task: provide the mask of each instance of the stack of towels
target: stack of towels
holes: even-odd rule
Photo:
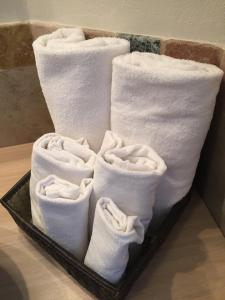
[[[30,187],[31,205],[33,224],[60,245],[70,252],[78,259],[111,283],[117,283],[121,278],[126,268],[131,244],[141,244],[152,219],[164,217],[175,203],[181,200],[190,189],[194,176],[202,147],[212,118],[215,102],[223,72],[215,66],[148,53],[129,52],[130,46],[128,41],[118,38],[94,38],[87,41],[81,28],[62,28],[50,34],[39,37],[33,44],[39,79],[55,129],[55,133],[46,134],[38,139],[33,145]]]

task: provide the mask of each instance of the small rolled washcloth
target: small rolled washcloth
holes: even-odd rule
[[[82,179],[92,177],[93,173],[96,156],[94,152],[90,150],[86,140],[82,139],[82,138],[76,141],[70,138],[61,136],[61,135],[54,133],[50,133],[42,136],[33,145],[31,169],[30,190],[31,204],[31,208],[33,211],[33,201],[35,201],[35,190],[37,182],[46,177],[53,174],[63,179],[75,184],[80,185]],[[33,222],[36,223],[35,218],[35,214],[32,213],[33,217]]]
[[[135,243],[142,244],[144,237],[144,228],[138,217],[125,215],[110,198],[102,198],[98,200],[95,213],[93,230],[90,242],[84,263],[89,267],[111,283],[117,283],[124,272],[129,258],[128,248],[131,243]]]
[[[62,136],[58,134],[54,133],[48,133],[39,138],[34,144],[32,153],[31,176],[34,181],[38,181],[42,179],[51,174],[53,174],[61,178],[69,181],[76,184],[80,184],[82,179],[92,177],[93,174],[96,155],[89,147],[86,140],[82,138],[77,140]]]
[[[106,130],[110,128],[110,106],[111,88],[112,66],[112,59],[116,56],[129,52],[130,46],[129,42],[123,39],[107,37],[99,37],[88,40],[83,40],[81,29],[75,28],[63,28],[51,34],[39,37],[33,44],[34,51],[38,73],[42,89],[56,132],[72,138],[76,139],[82,136],[86,138],[90,144],[91,148],[95,151],[99,150]]]
[[[39,222],[33,224],[35,225],[48,236],[64,248],[69,251],[81,261],[83,260],[87,250],[88,244],[88,220],[89,200],[92,188],[92,179],[82,179],[80,186],[71,183],[53,175],[50,175],[37,183],[35,193],[36,194],[35,201],[33,206],[32,215],[35,214],[34,220],[38,220]]]
[[[200,63],[188,60],[177,59],[158,54],[133,52],[129,54],[118,57],[113,60],[111,123],[111,129],[123,139],[126,146],[136,143],[143,143],[152,147],[164,160],[168,169],[158,188],[154,211],[156,215],[164,214],[189,191],[194,177],[200,154],[212,117],[216,99],[223,73],[219,68],[213,65]]]
[[[124,146],[122,139],[111,131],[107,131],[100,151],[97,156],[94,174],[93,189],[90,202],[90,231],[94,215],[95,207],[98,199],[102,197],[110,197],[120,209],[127,215],[138,215],[146,230],[152,217],[152,210],[155,200],[155,192],[161,178],[166,170],[166,166],[164,162],[159,156],[151,147],[141,144],[126,146]]]

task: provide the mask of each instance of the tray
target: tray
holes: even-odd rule
[[[31,213],[29,191],[29,187],[30,171],[25,176],[20,179],[1,200],[2,205],[6,208],[17,224],[24,232],[34,240],[60,264],[64,267],[66,271],[84,287],[99,299],[106,300],[117,300],[124,299],[133,285],[134,281],[138,278],[142,271],[146,268],[147,264],[151,259],[158,248],[165,239],[183,211],[190,198],[190,192],[179,202],[173,207],[168,215],[156,230],[152,233],[147,232],[143,244],[137,248],[136,257],[129,262],[125,272],[119,283],[115,285],[111,284],[96,273],[80,262],[71,254],[43,233],[31,223]]]

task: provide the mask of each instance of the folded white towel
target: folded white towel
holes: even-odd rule
[[[55,128],[56,132],[73,138],[77,138],[81,136],[85,137],[93,150],[98,151],[101,145],[105,132],[110,126],[110,103],[111,89],[112,59],[116,56],[129,52],[129,42],[123,39],[115,38],[100,37],[84,41],[79,41],[84,38],[80,29],[70,29],[63,29],[52,34],[41,36],[33,43],[33,45],[38,73],[41,85]]]
[[[131,243],[135,243],[142,244],[144,237],[144,229],[138,217],[125,215],[114,203],[110,198],[101,198],[97,203],[95,214],[93,230],[90,242],[84,263],[89,267],[111,283],[116,283],[121,277],[125,270],[129,257],[128,248]]]
[[[91,196],[90,205],[90,230],[92,225],[97,200],[101,197],[108,197],[112,199],[125,214],[129,215],[138,216],[146,229],[152,217],[152,210],[155,200],[155,194],[159,181],[166,170],[166,166],[164,162],[152,148],[141,144],[127,146],[125,147],[122,140],[111,131],[107,131],[100,151],[97,157],[94,173],[93,191]]]
[[[133,53],[121,56],[113,60],[112,95],[111,118],[111,129],[124,140],[126,145],[134,143],[144,143],[153,147],[164,160],[168,168],[166,175],[159,186],[156,198],[156,206],[154,211],[157,215],[165,212],[185,195],[191,187],[202,147],[212,118],[215,102],[223,72],[215,66],[186,60],[176,59],[162,55],[133,52]]]
[[[93,173],[96,155],[89,147],[85,139],[74,140],[70,138],[61,136],[61,135],[54,133],[48,133],[39,138],[33,145],[32,158],[31,177],[34,177],[34,181],[38,181],[51,174],[52,174],[76,184],[80,184],[81,180],[84,178],[92,177]]]
[[[88,220],[89,200],[92,188],[92,179],[83,179],[80,186],[71,183],[67,181],[63,180],[56,176],[51,175],[37,183],[35,192],[36,196],[33,205],[32,214],[36,217],[33,219],[39,222],[33,224],[35,225],[42,231],[63,247],[75,255],[79,260],[83,260],[87,250],[88,244],[88,234],[87,230],[88,226]]]
[[[35,201],[35,191],[36,185],[39,180],[43,179],[49,175],[53,174],[63,179],[79,185],[83,178],[92,177],[94,169],[96,155],[89,147],[87,143],[83,138],[76,141],[70,138],[61,136],[55,133],[50,133],[42,136],[33,145],[31,169],[30,189],[31,205],[33,222],[37,223],[35,219],[35,214],[33,214],[33,201]]]

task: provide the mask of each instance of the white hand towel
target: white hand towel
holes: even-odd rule
[[[80,31],[75,28],[73,34],[73,29],[63,29],[63,34],[57,34],[58,31],[52,34],[39,37],[33,44],[38,73],[41,85],[55,128],[56,132],[72,138],[85,137],[93,150],[98,151],[100,147],[106,130],[110,128],[110,105],[111,87],[112,65],[112,59],[116,56],[129,52],[129,42],[123,39],[115,38],[105,38],[101,37],[79,42],[82,36]],[[79,39],[75,38],[77,33]]]
[[[35,214],[33,214],[33,203],[36,197],[35,190],[37,182],[49,175],[53,174],[63,179],[79,185],[83,178],[92,177],[93,173],[96,156],[94,152],[90,150],[86,141],[82,138],[76,141],[55,133],[50,133],[42,136],[33,145],[31,169],[30,189],[31,207],[33,218],[33,222],[37,223],[35,219]]]
[[[91,229],[95,208],[97,201],[100,197],[110,197],[125,214],[138,216],[146,229],[152,217],[152,210],[155,200],[155,195],[156,189],[162,176],[166,170],[166,166],[164,162],[152,148],[141,144],[126,146],[123,145],[123,141],[111,131],[107,131],[100,151],[97,157],[94,173],[93,190],[90,202],[90,229]]]
[[[55,133],[48,133],[39,138],[33,145],[32,157],[31,176],[36,182],[42,179],[51,174],[53,174],[61,178],[69,181],[76,184],[80,184],[82,179],[92,177],[93,173],[96,156],[94,152],[90,150],[86,140],[82,139],[76,140],[66,137],[60,135]]]
[[[126,145],[134,143],[144,143],[153,147],[164,160],[168,168],[167,172],[158,188],[154,213],[160,214],[165,212],[185,195],[191,187],[202,147],[212,118],[215,102],[223,72],[215,66],[186,60],[176,59],[162,55],[134,52],[130,54],[121,56],[113,60],[112,92],[111,119],[111,129],[123,139]]]
[[[84,263],[89,267],[111,283],[115,283],[118,282],[125,270],[129,257],[128,248],[131,243],[135,243],[142,244],[144,237],[144,229],[138,217],[125,215],[114,203],[110,198],[101,198],[97,203],[94,221],[93,231],[87,253],[85,257]]]
[[[38,182],[35,191],[36,199],[33,206],[32,214],[37,222],[34,223],[38,228],[64,248],[74,254],[79,260],[83,260],[87,250],[88,244],[88,234],[87,230],[88,226],[88,220],[89,200],[92,188],[92,179],[83,179],[80,186],[71,183],[67,181],[63,180],[56,176],[51,175]]]

